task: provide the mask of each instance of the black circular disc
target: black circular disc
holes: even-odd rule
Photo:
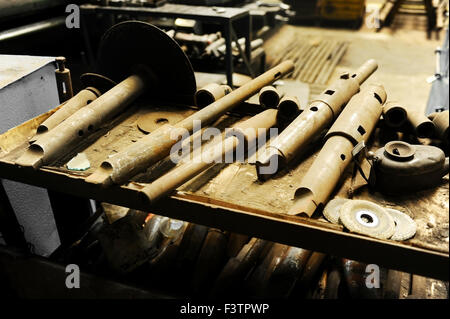
[[[189,60],[177,43],[162,30],[148,23],[137,21],[126,21],[113,26],[103,35],[99,47],[98,58],[99,72],[115,81],[120,82],[140,68],[151,73],[152,82],[146,90],[149,95],[162,97],[166,101],[191,102],[196,91],[196,83],[193,69]]]
[[[80,80],[85,87],[93,87],[100,91],[103,94],[109,90],[117,84],[116,82],[102,75],[94,73],[85,73],[80,76]]]

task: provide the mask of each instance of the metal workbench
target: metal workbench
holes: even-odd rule
[[[245,45],[245,53],[247,61],[251,61],[251,30],[252,30],[250,14],[248,10],[239,8],[195,6],[171,4],[166,4],[162,6],[154,8],[140,7],[124,7],[102,6],[86,4],[80,6],[80,10],[82,17],[82,23],[85,23],[87,15],[100,13],[116,15],[121,14],[125,14],[136,17],[142,16],[191,19],[196,21],[220,25],[226,42],[226,72],[228,85],[233,87],[233,80],[232,76],[234,67],[233,65],[232,42],[238,40],[234,28],[233,23],[239,20],[243,21],[244,28],[239,31],[243,32],[246,40]],[[85,39],[89,60],[94,61],[88,30],[89,29],[83,26],[83,34]]]

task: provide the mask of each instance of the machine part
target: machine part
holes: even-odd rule
[[[382,107],[386,99],[386,93],[384,89],[381,85],[367,85],[360,93],[353,97],[325,136],[325,144],[312,165],[301,181],[300,186],[295,193],[295,205],[289,210],[288,214],[293,215],[305,215],[311,217],[318,207],[325,205],[345,170],[352,160],[353,156],[352,154],[353,150],[359,143],[363,141],[367,142],[379,119],[382,112]]]
[[[449,112],[447,109],[446,111],[435,113],[430,114],[428,117],[432,121],[435,126],[435,129],[436,135],[441,141],[449,143],[448,142],[449,134]]]
[[[383,117],[387,126],[394,128],[398,128],[402,126],[406,123],[407,119],[407,109],[396,102],[388,102],[384,105],[383,110]]]
[[[291,96],[284,96],[279,103],[278,108],[280,117],[291,120],[296,118],[302,111],[301,108],[300,103],[297,97]]]
[[[340,220],[343,225],[352,232],[361,234],[380,239],[388,239],[395,233],[395,223],[393,217],[383,208],[375,203],[363,200],[351,200],[343,205],[340,212]]]
[[[178,142],[178,140],[170,138],[172,131],[172,136],[178,135],[181,136],[185,130],[192,132],[194,125],[194,121],[200,121],[203,127],[212,122],[244,101],[257,92],[263,87],[274,82],[286,74],[292,72],[294,66],[291,61],[286,61],[278,66],[268,71],[237,89],[232,92],[221,99],[195,113],[172,127],[165,127],[155,131],[141,139],[121,152],[104,161],[98,169],[86,179],[87,182],[104,185],[121,184],[127,181],[135,175],[168,155],[172,146]],[[181,134],[173,134],[178,132],[173,130],[179,130]]]
[[[415,221],[410,217],[401,211],[389,208],[384,209],[393,217],[395,224],[395,232],[390,239],[400,241],[406,240],[411,238],[415,235],[417,228]]]
[[[176,109],[172,111],[164,111],[150,112],[142,115],[138,118],[137,125],[140,130],[146,134],[150,133],[167,124],[172,126],[179,122],[185,118],[183,115],[178,113]]]
[[[84,171],[90,168],[91,167],[90,162],[85,153],[79,153],[67,163],[67,167],[69,170],[78,171]]]
[[[405,142],[399,141],[394,141],[386,144],[385,147],[378,149],[375,153],[375,157],[374,166],[370,176],[370,185],[383,193],[390,194],[408,193],[437,186],[441,183],[442,179],[449,171],[449,160],[441,149],[433,146],[417,145],[411,145]]]
[[[350,200],[349,199],[341,198],[335,198],[330,201],[327,204],[324,208],[323,213],[324,217],[329,221],[334,224],[341,224],[339,220],[341,206]]]
[[[345,73],[316,99],[311,103],[309,108],[304,110],[280,135],[271,142],[266,153],[262,155],[256,163],[258,178],[261,180],[266,180],[275,173],[267,173],[265,168],[274,162],[274,156],[278,166],[277,172],[283,168],[316,136],[328,127],[339,115],[342,109],[352,97],[359,91],[359,87],[377,68],[377,63],[373,60],[369,60],[359,68],[357,72],[352,75]]]
[[[211,294],[214,297],[228,296],[232,294],[238,294],[245,278],[261,257],[262,253],[268,244],[268,242],[262,239],[252,238],[239,252],[237,256],[229,259],[227,263],[216,280],[213,288]]]
[[[232,152],[243,142],[248,143],[257,138],[256,131],[273,127],[277,124],[277,115],[278,111],[275,109],[269,109],[243,122],[238,124],[230,131],[229,136],[217,143],[213,143],[210,147],[206,147],[201,153],[197,155],[191,160],[176,167],[141,190],[141,196],[143,201],[152,203],[164,196],[169,194],[175,189],[205,170],[219,162],[223,162],[222,160],[224,155]],[[237,136],[243,136],[242,140]]]
[[[73,97],[73,92],[71,74],[69,69],[65,67],[66,59],[65,57],[57,57],[55,61],[58,67],[55,72],[60,103],[64,102],[68,100]]]
[[[37,136],[38,136],[54,128],[74,113],[80,109],[93,101],[116,85],[115,82],[103,76],[93,73],[89,73],[81,75],[81,80],[86,88],[82,90],[77,94],[71,98],[58,110],[38,126],[37,130]]]
[[[228,234],[218,229],[210,228],[207,234],[200,252],[194,272],[191,283],[192,288],[195,294],[205,294],[211,287],[214,281],[220,272],[226,261],[227,255],[226,250],[228,239]]]
[[[366,282],[371,272],[367,272],[367,264],[343,258],[341,261],[342,267],[343,278],[346,284],[350,299],[382,299],[383,295],[383,291],[381,288],[381,282],[379,287],[368,287]],[[380,274],[383,270],[385,269],[380,269]],[[377,279],[381,281],[381,277]]]
[[[249,285],[255,297],[280,298],[289,297],[303,270],[311,253],[310,251],[277,243],[274,243],[270,250],[263,261],[255,270],[251,275]]]
[[[435,127],[434,123],[423,114],[421,112],[415,111],[409,111],[408,110],[407,115],[408,120],[412,126],[417,137],[422,138],[431,138],[434,136],[435,132]]]
[[[259,95],[259,101],[260,105],[266,108],[277,108],[281,98],[280,94],[276,88],[272,86],[265,86],[260,90]]]
[[[203,108],[215,102],[231,92],[233,90],[227,85],[220,85],[216,83],[211,83],[196,92],[195,97],[196,105],[201,108]]]
[[[17,165],[30,166],[36,169],[54,160],[63,153],[67,152],[77,141],[84,139],[86,135],[90,134],[105,122],[114,117],[135,100],[152,84],[152,91],[163,91],[156,83],[160,84],[175,77],[174,88],[185,86],[178,91],[181,95],[191,93],[191,98],[195,89],[195,79],[192,69],[187,58],[176,43],[161,30],[149,24],[135,21],[130,21],[117,24],[107,31],[103,37],[100,46],[99,54],[102,69],[111,68],[106,72],[111,74],[114,79],[121,79],[132,73],[127,78],[86,106],[77,111],[47,134],[39,138],[30,147],[24,155],[18,159]],[[148,47],[148,42],[141,39],[152,39],[152,45],[158,46],[158,51]],[[168,60],[155,62],[156,58],[160,57],[162,50]],[[171,76],[166,75],[169,70],[174,72]],[[179,66],[179,69],[172,69],[168,67]],[[130,52],[134,53],[132,57],[127,56]],[[128,50],[120,50],[123,45]],[[135,38],[138,34],[142,38]],[[164,65],[168,68],[161,69]],[[135,41],[130,43],[130,39]],[[117,64],[118,59],[121,63]],[[191,85],[194,89],[190,90]]]
[[[148,23],[136,21],[125,21],[112,27],[103,35],[99,47],[98,57],[100,74],[104,75],[118,82],[130,75],[136,68],[145,69],[150,79],[151,87],[145,92],[151,96],[156,96],[168,101],[192,103],[196,88],[196,82],[192,67],[188,59],[177,43],[162,30]]]

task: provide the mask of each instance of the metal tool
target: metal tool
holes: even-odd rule
[[[256,163],[258,176],[260,180],[265,180],[280,170],[300,152],[304,146],[311,142],[312,139],[328,127],[338,116],[343,108],[347,103],[359,90],[360,85],[377,69],[377,64],[375,60],[370,60],[363,64],[354,74],[345,73],[341,75],[339,79],[328,88],[306,109],[276,138],[270,144],[266,153],[261,156]],[[271,171],[267,171],[266,167],[270,166],[273,163],[279,163],[276,172]]]
[[[57,57],[56,60],[57,68],[55,72],[56,79],[59,98],[61,103],[70,99],[73,95],[73,90],[72,85],[71,74],[69,69],[65,67],[66,59],[65,57]]]
[[[295,205],[289,210],[288,214],[293,215],[305,215],[311,217],[317,207],[325,205],[327,201],[337,184],[341,176],[352,159],[352,150],[362,141],[367,141],[375,127],[379,119],[382,112],[382,107],[386,99],[386,92],[382,86],[373,84],[368,86],[358,94],[352,98],[341,114],[328,132],[325,138],[325,144],[312,165],[302,180],[299,187],[295,193]]]

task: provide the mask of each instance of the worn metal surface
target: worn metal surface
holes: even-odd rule
[[[389,127],[398,128],[404,125],[407,120],[407,109],[397,102],[388,102],[384,105],[383,110],[383,117],[386,123]]]
[[[417,111],[408,111],[407,114],[407,118],[409,122],[412,126],[418,138],[430,138],[434,136],[435,132],[435,126],[433,122],[425,116],[426,115],[421,112]]]
[[[275,87],[271,86],[265,86],[260,90],[259,95],[259,102],[263,107],[270,108],[275,108],[278,106],[281,96],[280,94]]]
[[[300,214],[311,217],[315,210],[319,207],[325,205],[329,197],[332,193],[346,168],[352,160],[352,150],[360,141],[367,141],[375,127],[380,117],[382,111],[382,107],[386,99],[386,93],[383,87],[378,85],[369,85],[357,95],[353,97],[328,132],[326,136],[326,141],[318,156],[302,180],[295,194],[295,203],[288,213],[297,215]]]
[[[233,90],[227,85],[220,85],[215,83],[211,83],[196,92],[195,97],[196,105],[202,108],[215,102],[226,95],[228,94]]]
[[[374,60],[370,60],[363,64],[354,74],[345,73],[310,104],[309,108],[304,110],[274,141],[271,141],[268,151],[259,158],[257,164],[257,172],[260,179],[265,180],[274,174],[262,174],[261,170],[275,161],[278,163],[278,171],[285,167],[296,155],[297,157],[303,148],[315,138],[333,122],[339,115],[346,103],[359,91],[359,87],[378,67]]]
[[[249,82],[215,102],[179,122],[172,127],[166,126],[146,136],[123,151],[104,161],[99,169],[86,180],[91,183],[107,185],[124,183],[137,174],[156,162],[169,155],[171,147],[179,141],[186,130],[192,132],[195,121],[200,121],[201,125],[205,126],[240,104],[240,103],[254,94],[261,88],[266,85],[272,83],[287,73],[293,71],[293,65],[291,61],[286,61]]]

